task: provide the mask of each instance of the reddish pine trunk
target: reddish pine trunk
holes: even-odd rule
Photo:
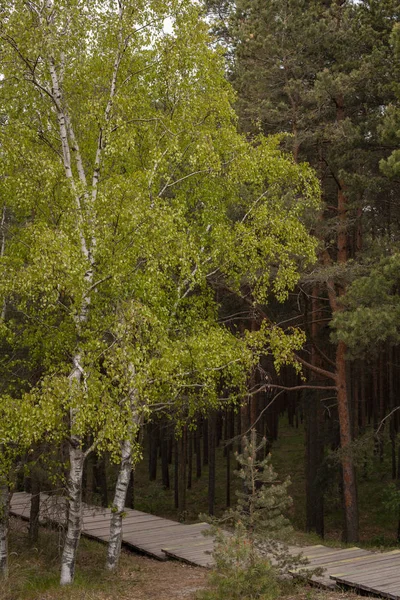
[[[355,470],[351,450],[351,444],[352,440],[349,404],[347,391],[346,372],[346,362],[345,358],[346,350],[346,346],[343,341],[339,341],[336,354],[337,384],[338,389],[337,394],[340,431],[340,441],[342,453],[343,491],[346,530],[345,535],[346,542],[354,542],[358,541],[358,516],[357,493]]]

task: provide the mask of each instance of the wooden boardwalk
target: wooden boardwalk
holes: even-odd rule
[[[324,569],[322,576],[312,577],[312,582],[317,585],[330,588],[340,586],[377,595],[394,600],[400,600],[400,550],[382,553],[372,552],[355,547],[340,549],[316,545],[303,547],[291,547],[291,551],[296,554],[302,552],[309,560],[310,568],[320,567]],[[213,565],[212,551],[214,543],[212,537],[206,537],[201,533],[211,527],[205,523],[186,525],[136,510],[126,508],[126,515],[123,520],[123,544],[129,548],[146,554],[159,560],[174,558],[196,566],[209,567]],[[104,542],[108,541],[111,510],[85,505],[83,511],[83,535]],[[66,498],[41,494],[40,521],[44,524],[48,523],[64,525],[66,520]],[[13,494],[10,509],[11,514],[29,520],[31,496],[23,492]]]
[[[212,566],[213,538],[203,536],[201,532],[211,527],[205,523],[186,525],[136,510],[126,508],[123,520],[123,544],[131,549],[148,555],[159,560],[166,560],[170,556],[191,564],[205,567]],[[111,510],[83,504],[83,522],[82,535],[105,542],[109,539],[110,520]],[[66,503],[65,498],[58,496],[51,496],[41,493],[40,523],[47,523],[63,525],[66,523]],[[31,499],[31,495],[24,492],[12,494],[10,514],[29,520]]]

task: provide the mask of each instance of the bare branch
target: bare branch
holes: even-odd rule
[[[306,389],[313,390],[337,390],[337,386],[327,386],[309,385],[307,384],[289,387],[285,386],[278,385],[272,384],[268,384],[267,388],[270,389],[277,389],[285,391],[298,391]]]
[[[380,430],[383,426],[385,421],[389,418],[398,410],[400,410],[400,406],[397,406],[387,415],[382,419],[375,433],[375,436],[377,436]]]

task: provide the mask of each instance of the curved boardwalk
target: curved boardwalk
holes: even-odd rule
[[[383,553],[372,552],[355,547],[340,549],[318,545],[303,547],[291,547],[294,553],[302,552],[309,560],[311,568],[321,567],[325,570],[322,576],[312,578],[312,582],[323,587],[333,588],[339,585],[370,593],[394,600],[400,600],[400,550]],[[212,553],[214,540],[201,534],[211,527],[205,523],[187,525],[132,509],[126,508],[126,515],[123,521],[123,544],[130,548],[160,560],[174,558],[198,566],[209,567],[213,565]],[[108,542],[111,510],[83,504],[83,535],[104,542]],[[48,523],[63,525],[66,520],[66,501],[64,497],[41,494],[40,520],[43,524]],[[29,520],[31,495],[21,492],[12,495],[10,514]]]

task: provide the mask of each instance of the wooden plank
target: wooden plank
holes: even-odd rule
[[[344,549],[328,555],[326,556],[315,558],[309,558],[311,566],[326,564],[333,562],[335,562],[349,558],[354,558],[360,556],[366,556],[372,554],[368,551],[364,550],[358,548],[356,549],[351,548],[347,549]]]
[[[150,532],[161,529],[169,529],[179,527],[181,527],[181,524],[171,521],[160,519],[155,522],[146,522],[137,524],[133,523],[124,523],[124,519],[122,524],[123,532],[129,532],[133,531],[138,533],[143,531],[146,532]],[[84,527],[85,530],[97,530],[101,531],[106,528],[110,528],[110,521],[102,523],[98,521],[94,527],[89,523],[85,522]]]
[[[289,550],[294,553],[302,553],[306,556],[312,557],[315,556],[321,556],[330,554],[337,551],[337,548],[333,548],[327,547],[320,545],[314,546],[304,546],[306,547],[289,546]]]
[[[358,576],[354,577],[351,575],[345,578],[350,579],[355,582],[363,582],[368,584],[372,583],[381,584],[385,584],[389,580],[395,579],[400,582],[400,573],[398,567],[393,567],[384,572],[380,573],[363,574],[362,576]]]
[[[191,539],[193,540],[188,539],[188,544],[191,544],[191,547],[195,547],[202,548],[200,547],[209,548],[207,547],[213,548],[214,546],[214,542],[212,541],[196,541],[196,538]],[[181,548],[185,548],[188,546],[184,544],[177,544],[175,545],[171,545],[167,547],[163,547],[162,550],[177,550]]]
[[[128,523],[133,522],[138,524],[145,523],[165,521],[164,519],[150,515],[144,516],[138,516],[134,515],[132,516],[127,516],[122,519],[123,523]],[[83,516],[83,521],[85,525],[96,527],[96,526],[106,522],[110,523],[111,517],[111,513],[107,515],[95,517],[91,517]]]
[[[28,498],[24,497],[16,498],[17,499],[12,498],[10,505],[13,506],[30,505],[31,503],[31,497],[29,496]]]
[[[357,583],[356,584],[351,582],[346,579],[338,579],[338,583],[351,587],[363,590],[364,591],[391,598],[396,599],[400,598],[399,586],[397,585],[387,587],[386,589],[382,586],[371,586],[363,582]]]
[[[355,564],[359,563],[368,564],[372,564],[376,562],[379,562],[383,560],[392,559],[400,559],[400,550],[394,550],[392,551],[379,553],[375,552],[370,554],[369,556],[354,558],[353,561]]]
[[[351,574],[358,574],[369,573],[372,571],[380,570],[381,571],[387,567],[396,566],[400,569],[400,557],[387,556],[383,555],[375,560],[368,560],[346,565],[337,569],[333,567],[333,572],[331,576],[334,579]]]
[[[195,558],[182,556],[172,551],[167,551],[166,555],[175,559],[181,560],[190,564],[206,567],[213,566],[214,562],[212,557],[203,556],[199,556]]]
[[[372,578],[370,581],[367,576],[358,578],[350,576],[348,576],[341,578],[337,578],[337,583],[344,584],[352,587],[356,587],[367,586],[370,590],[375,589],[384,588],[385,584],[385,578],[378,579]],[[394,574],[395,580],[400,582],[400,574]]]
[[[124,534],[124,539],[134,542],[137,545],[143,545],[155,547],[159,547],[166,546],[172,543],[178,542],[183,538],[178,535],[172,536],[167,536],[162,534],[154,535],[150,537],[145,535],[139,536],[134,532]],[[189,540],[192,537],[188,535],[186,536]]]
[[[195,543],[197,542],[200,543],[203,536],[195,535],[191,536],[187,535],[186,538],[178,537],[169,537],[165,539],[153,540],[149,541],[150,545],[159,546],[162,550],[164,547],[172,548],[185,546],[192,541]]]
[[[362,582],[368,584],[373,582],[380,583],[384,584],[388,579],[396,579],[400,582],[400,573],[399,566],[393,566],[382,571],[380,572],[358,574],[353,576],[353,575],[346,576],[345,578],[352,581],[356,583]]]
[[[173,550],[174,554],[178,556],[183,556],[187,558],[193,557],[210,556],[211,556],[212,552],[213,551],[193,548],[195,549],[189,550],[191,549],[185,549]]]
[[[83,527],[91,528],[95,528],[97,527],[101,528],[107,525],[109,526],[111,521],[110,517],[103,517],[102,519],[96,520],[88,520],[84,518],[82,521],[83,525]]]
[[[164,545],[168,540],[179,540],[192,537],[205,529],[201,526],[194,529],[190,530],[183,531],[176,528],[170,531],[167,529],[155,530],[149,535],[142,531],[140,532],[128,533],[125,535],[135,535],[137,539],[154,540],[163,540]]]

